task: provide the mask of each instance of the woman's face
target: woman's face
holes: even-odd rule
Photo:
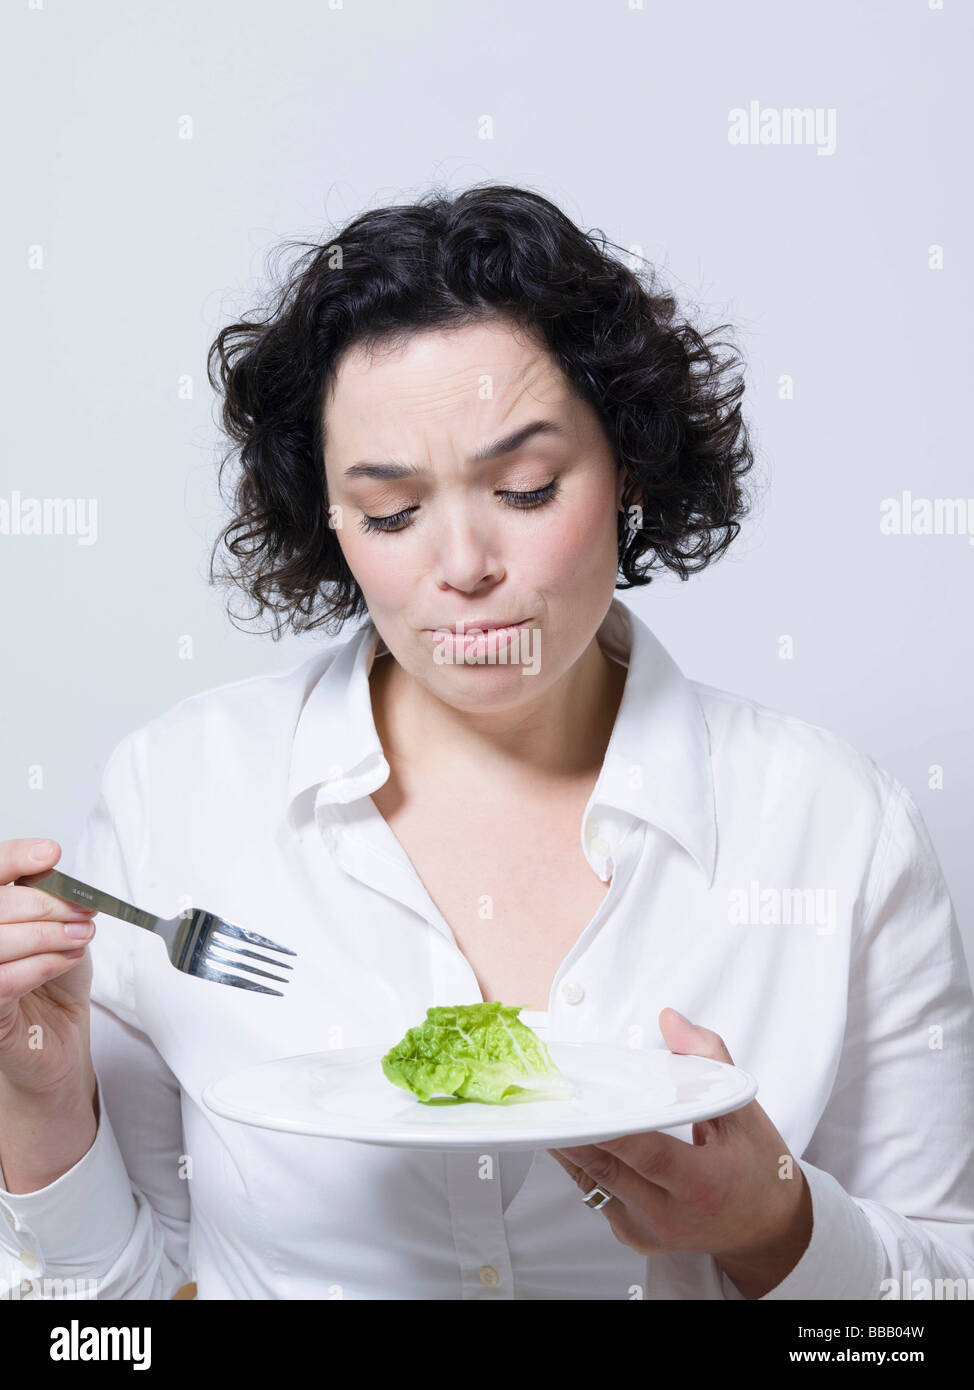
[[[374,624],[400,666],[437,697],[459,709],[488,712],[533,701],[564,674],[587,649],[612,600],[617,574],[617,519],[624,481],[595,410],[577,397],[545,346],[500,319],[461,328],[418,332],[400,349],[348,350],[325,404],[325,465],[333,525],[349,568],[361,587]],[[516,633],[463,636],[477,624],[521,624]]]

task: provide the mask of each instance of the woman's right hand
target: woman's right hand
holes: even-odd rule
[[[62,900],[35,887],[15,884],[14,879],[53,868],[62,852],[55,841],[36,839],[0,840],[0,1073],[12,1086],[29,1093],[52,1092],[90,1067],[89,1005],[92,970],[87,944],[94,935],[93,911]],[[89,929],[80,940],[68,932],[82,924]]]

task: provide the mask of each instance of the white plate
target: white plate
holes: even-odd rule
[[[386,1079],[379,1062],[387,1049],[372,1046],[340,1049],[270,1061],[233,1072],[204,1088],[203,1103],[220,1116],[261,1128],[380,1145],[449,1150],[528,1149],[575,1146],[644,1131],[666,1129],[727,1113],[750,1101],[759,1089],[753,1076],[734,1066],[694,1056],[672,1054],[666,1049],[639,1050],[588,1044],[547,1042],[553,1061],[576,1089],[572,1099],[537,1100],[528,1093],[514,1101],[495,1105],[443,1097],[426,1104]]]

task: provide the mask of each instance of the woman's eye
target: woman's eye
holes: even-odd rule
[[[361,525],[362,531],[392,531],[401,530],[407,524],[410,514],[418,508],[408,508],[389,516],[375,517],[363,514]]]
[[[552,480],[551,482],[540,488],[529,491],[505,491],[498,494],[508,500],[509,504],[516,507],[530,507],[539,505],[551,499],[557,490],[557,480]]]
[[[516,508],[529,508],[538,506],[552,499],[558,490],[558,480],[554,480],[540,488],[527,491],[506,490],[498,492],[498,496],[504,498],[507,504]],[[360,525],[363,531],[382,531],[387,532],[403,530],[408,525],[411,514],[419,508],[411,507],[390,515],[374,517],[364,513]]]

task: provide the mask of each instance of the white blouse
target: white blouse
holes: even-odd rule
[[[200,1299],[740,1299],[712,1255],[689,1252],[642,1256],[621,1243],[547,1151],[493,1158],[497,1180],[483,1178],[480,1156],[387,1148],[251,1128],[217,1116],[200,1102],[208,1083],[247,1064],[335,1047],[392,1045],[434,1005],[480,1002],[477,979],[415,869],[370,797],[390,774],[373,722],[367,675],[381,640],[371,622],[288,671],[229,684],[184,700],[117,744],[78,846],[61,861],[67,872],[152,912],[172,917],[190,900],[297,950],[295,976],[280,999],[192,978],[171,967],[161,940],[102,914],[93,943],[92,1047],[102,1113],[93,1147],[55,1183],[27,1195],[0,1190],[0,1289],[15,1297],[52,1297],[44,1278],[96,1279],[100,1299],[166,1299],[192,1278]],[[952,903],[921,814],[904,786],[834,733],[686,678],[644,622],[616,597],[598,633],[603,651],[628,667],[625,690],[599,777],[578,830],[583,854],[610,890],[555,974],[546,1012],[521,1015],[547,1039],[663,1048],[657,1015],[667,1005],[722,1036],[735,1062],[758,1079],[758,1098],[803,1168],[812,1193],[814,1228],[806,1254],[766,1299],[924,1297],[922,1280],[965,1279],[974,1298],[974,998]],[[689,1124],[669,1131],[691,1143]]]

